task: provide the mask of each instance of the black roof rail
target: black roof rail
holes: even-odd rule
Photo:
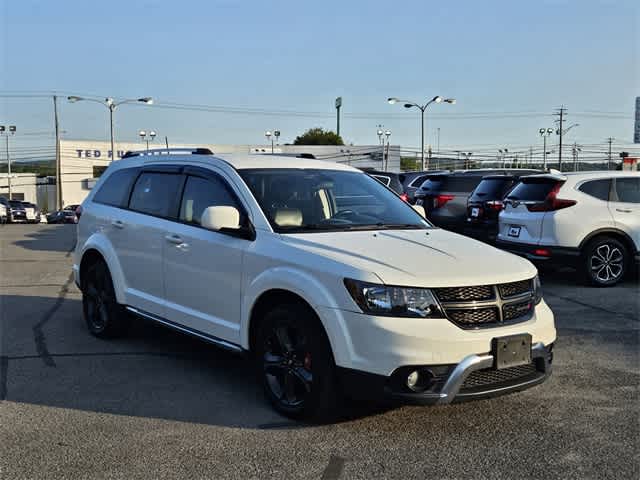
[[[178,154],[205,155],[213,155],[213,151],[208,148],[199,147],[191,148],[174,148],[154,149],[138,151],[128,151],[121,157],[122,159],[140,156],[167,155]]]

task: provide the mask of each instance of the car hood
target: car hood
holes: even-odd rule
[[[463,286],[504,283],[531,278],[538,272],[529,261],[470,238],[440,229],[424,230],[391,230],[292,234],[282,235],[283,240],[291,246],[350,266],[363,271],[375,274],[384,284],[426,287]]]

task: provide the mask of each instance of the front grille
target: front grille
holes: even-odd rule
[[[489,369],[478,370],[471,373],[465,380],[459,392],[464,393],[465,390],[469,390],[481,387],[496,386],[516,380],[535,376],[538,372],[534,363],[508,368],[503,370]]]
[[[440,301],[444,302],[477,301],[488,300],[493,299],[495,294],[493,287],[489,285],[483,285],[479,286],[463,287],[440,288],[434,289]]]
[[[526,315],[532,310],[533,304],[531,301],[520,303],[516,303],[504,305],[503,310],[503,317],[504,321],[510,321]]]
[[[498,309],[494,307],[488,307],[490,308],[470,309],[448,309],[446,312],[450,319],[455,323],[467,328],[497,322],[499,321]]]
[[[498,288],[500,292],[500,296],[503,298],[507,298],[522,294],[532,290],[531,280],[525,280],[521,281],[498,285]]]
[[[498,326],[506,322],[524,321],[528,319],[534,307],[532,302],[533,294],[533,280],[524,280],[496,285],[482,285],[463,287],[434,288],[433,291],[437,297],[447,317],[459,327],[471,329]]]

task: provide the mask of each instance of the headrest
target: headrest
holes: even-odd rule
[[[278,226],[283,227],[294,227],[302,225],[303,219],[302,212],[298,209],[281,208],[283,209],[277,209],[274,216],[274,221]]]

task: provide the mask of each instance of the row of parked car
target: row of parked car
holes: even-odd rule
[[[481,169],[464,171],[394,173],[366,171],[411,203],[423,206],[428,219],[437,226],[490,243],[539,263],[568,265],[576,268],[589,283],[600,286],[617,285],[640,261],[640,173],[604,171],[565,173],[528,169]]]
[[[41,223],[45,218],[47,223],[77,223],[78,219],[78,215],[76,211],[80,205],[69,205],[60,210],[44,215],[36,204],[12,199],[12,201],[4,197],[0,196],[0,224],[9,223]]]

